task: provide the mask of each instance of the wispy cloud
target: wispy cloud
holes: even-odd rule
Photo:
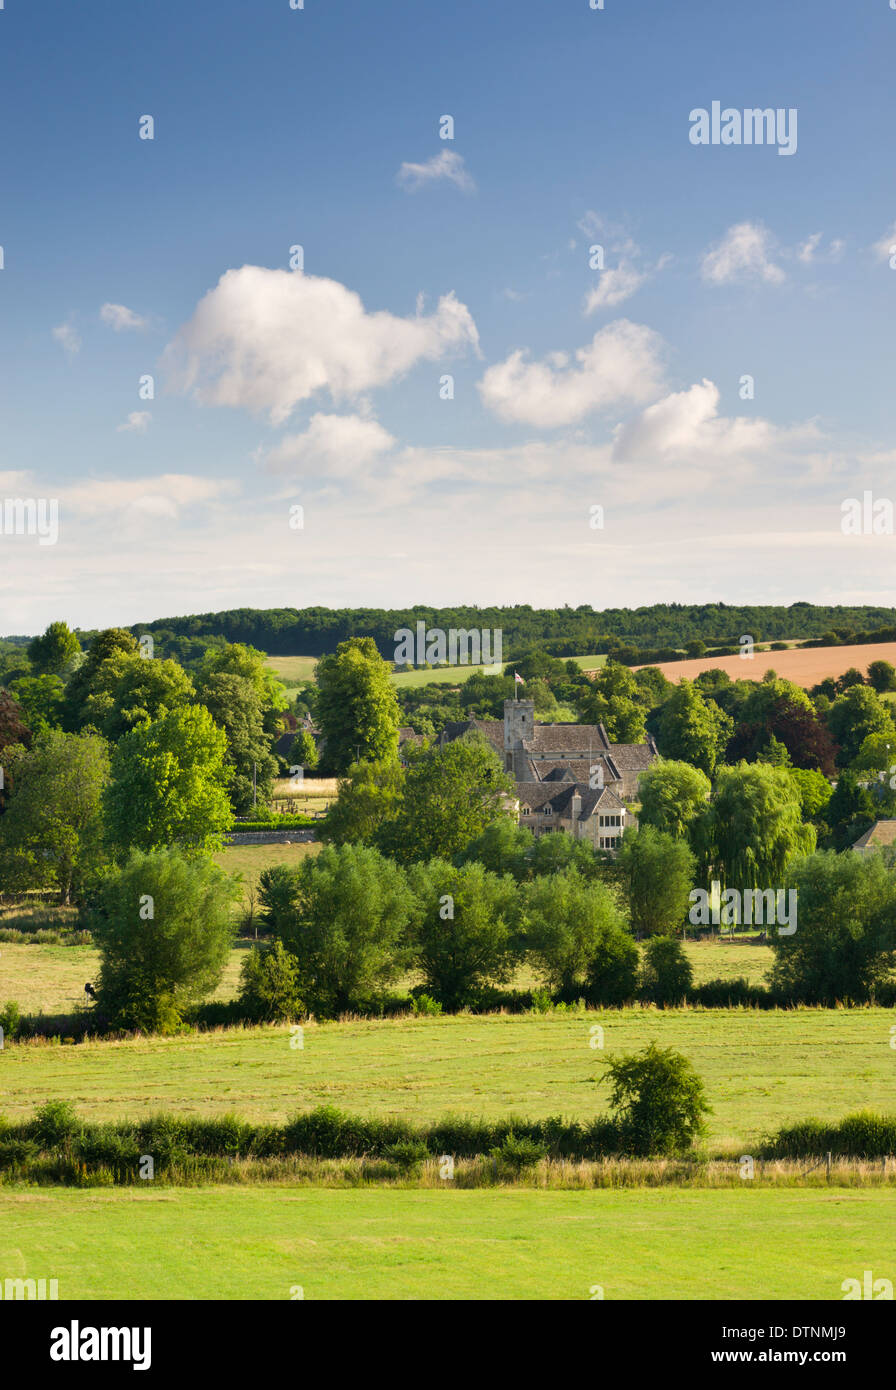
[[[117,432],[127,432],[146,433],[152,418],[150,411],[137,411],[129,414],[126,422],[117,426]]]
[[[475,181],[466,169],[463,157],[451,150],[444,150],[423,163],[403,162],[396,176],[397,182],[408,191],[412,192],[436,182],[445,181],[452,183],[464,192],[471,193],[476,189]]]
[[[100,310],[100,317],[102,321],[118,332],[128,330],[140,330],[147,326],[148,320],[125,306],[108,302],[103,304]]]
[[[78,353],[81,348],[81,338],[72,320],[68,320],[52,329],[52,334],[54,338],[63,348],[67,355],[72,356]]]
[[[768,284],[782,284],[786,279],[786,275],[773,259],[773,241],[767,229],[760,223],[744,222],[730,227],[721,242],[704,254],[701,263],[702,278],[709,284],[720,285],[756,277]]]

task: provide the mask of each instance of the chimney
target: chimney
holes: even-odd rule
[[[574,838],[578,838],[578,827],[581,814],[582,803],[582,799],[577,787],[575,788],[570,799],[570,808],[571,832]]]

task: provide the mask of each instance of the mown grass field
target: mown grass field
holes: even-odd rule
[[[392,681],[398,687],[415,688],[432,683],[460,685],[472,674],[486,672],[493,675],[496,669],[492,666],[478,665],[460,665],[428,670],[416,670],[392,674]],[[314,669],[318,658],[301,656],[281,656],[273,655],[268,657],[267,665],[288,688],[295,687],[302,682],[314,680]],[[589,654],[565,659],[574,660],[582,670],[598,669],[606,663],[606,655]]]
[[[99,955],[91,946],[0,944],[0,1003],[13,998],[25,1013],[62,1014],[84,1002],[84,983],[95,981],[99,966]],[[712,978],[746,977],[753,983],[760,983],[771,959],[771,949],[763,947],[688,944],[686,948],[691,958],[697,984]],[[297,865],[307,854],[318,851],[319,845],[232,846],[216,858],[231,872],[243,871],[247,888],[269,862]],[[237,997],[240,962],[248,943],[242,941],[235,947],[214,999],[225,1000]],[[528,989],[539,983],[532,969],[522,968],[513,983],[519,989]],[[417,984],[417,976],[408,977],[408,985]]]
[[[595,1299],[660,1299],[841,1300],[841,1283],[868,1268],[893,1279],[892,1196],[884,1190],[750,1190],[741,1191],[647,1190],[572,1192],[506,1190],[470,1191],[235,1189],[230,1188],[91,1191],[32,1189],[0,1192],[0,1277],[58,1278],[60,1299],[412,1299]]]
[[[453,1112],[485,1117],[510,1116],[589,1118],[607,1111],[602,1057],[643,1048],[650,1040],[682,1051],[703,1079],[714,1112],[709,1118],[709,1152],[721,1155],[743,1154],[768,1131],[812,1115],[833,1121],[864,1107],[887,1112],[896,1108],[896,1068],[890,1042],[892,1011],[881,1009],[774,1011],[629,1009],[613,1011],[348,1021],[306,1025],[303,1049],[291,1047],[288,1026],[191,1033],[185,1036],[65,1045],[31,1044],[7,1046],[0,1054],[0,1110],[11,1118],[25,1117],[47,1098],[71,1100],[86,1119],[134,1117],[161,1110],[193,1115],[237,1114],[251,1120],[282,1122],[295,1112],[327,1103],[364,1115],[395,1115],[433,1121]],[[590,1045],[601,1038],[590,1029],[602,1026],[604,1049]]]

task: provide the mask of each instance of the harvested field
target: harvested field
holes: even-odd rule
[[[727,672],[732,679],[761,680],[766,670],[772,669],[780,676],[808,689],[829,677],[837,677],[853,666],[865,674],[870,663],[876,660],[885,660],[896,666],[896,642],[756,653],[752,659],[745,659],[738,655],[720,658],[707,657],[660,664],[659,668],[670,681],[677,683],[683,679],[692,680],[704,670],[719,669]]]

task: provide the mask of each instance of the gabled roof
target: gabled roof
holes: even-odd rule
[[[569,819],[571,815],[570,803],[574,794],[578,793],[581,799],[580,819],[586,819],[597,811],[606,812],[624,811],[624,803],[610,788],[592,789],[585,783],[530,782],[517,784],[517,790],[520,806],[528,805],[531,811],[541,811],[550,803],[553,814]]]
[[[877,848],[893,845],[896,841],[896,819],[883,819],[878,821],[853,844],[852,849],[857,850],[868,848]]]

